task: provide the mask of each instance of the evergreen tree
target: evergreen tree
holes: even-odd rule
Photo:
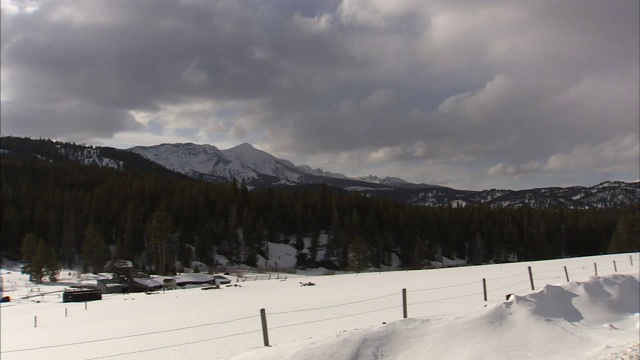
[[[62,261],[67,267],[72,267],[75,261],[75,247],[76,239],[74,219],[74,215],[65,212],[63,218],[62,241],[61,256],[62,254]]]
[[[126,219],[124,229],[122,242],[123,248],[121,252],[121,259],[127,259],[134,255],[139,255],[143,253],[144,249],[144,226],[139,213],[140,209],[135,202],[131,201],[127,204],[126,213]]]
[[[238,233],[238,226],[237,205],[233,204],[229,213],[229,220],[227,228],[227,233],[223,241],[223,245],[222,250],[227,257],[233,260],[238,262],[240,261],[241,239]]]
[[[609,253],[632,252],[636,252],[640,250],[640,212],[634,211],[621,215],[618,220],[615,232],[609,245],[607,250]]]
[[[21,261],[29,263],[33,260],[32,259],[36,252],[38,244],[38,240],[36,236],[31,233],[27,233],[24,237],[22,241],[21,251],[22,255]]]
[[[154,214],[149,224],[148,229],[149,246],[151,251],[156,272],[162,275],[167,274],[168,259],[173,261],[175,253],[172,251],[171,242],[172,220],[169,214],[163,211],[157,211]]]
[[[52,248],[45,267],[45,273],[48,278],[50,282],[57,282],[61,270],[58,262],[58,258],[54,250]]]
[[[370,266],[369,258],[371,250],[369,245],[362,236],[359,236],[354,239],[352,243],[349,247],[349,257],[348,262],[349,268],[353,271],[360,272]]]
[[[316,226],[312,226],[310,237],[309,256],[310,261],[314,266],[317,260],[317,257],[319,245],[319,240],[320,232],[314,227]]]
[[[38,242],[37,248],[35,253],[31,260],[29,267],[30,280],[41,285],[43,277],[47,274],[45,269],[49,261],[50,250],[48,248],[44,240],[40,239]]]
[[[106,259],[105,250],[105,243],[104,238],[95,224],[92,221],[87,227],[85,231],[84,241],[82,245],[83,263],[84,272],[91,270],[94,274],[103,271]]]

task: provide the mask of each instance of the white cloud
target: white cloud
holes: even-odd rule
[[[251,119],[249,104],[244,102],[224,101],[207,101],[196,100],[189,102],[164,105],[158,109],[145,111],[130,111],[132,117],[150,131],[154,130],[156,134],[171,138],[181,139],[185,136],[178,135],[183,132],[198,134],[198,140],[204,142],[212,142],[226,136],[235,139],[242,139],[246,137],[249,129],[253,129],[255,121]]]
[[[381,162],[401,160],[422,159],[427,158],[430,153],[429,147],[425,142],[419,141],[412,144],[405,144],[396,146],[379,148],[371,152],[366,156],[366,160],[374,163]]]
[[[295,13],[290,20],[291,24],[296,30],[305,31],[313,34],[317,34],[322,33],[328,31],[332,28],[334,20],[334,16],[330,14],[321,14],[313,18],[303,16],[299,13]]]
[[[633,171],[638,169],[640,162],[640,142],[638,133],[622,134],[597,145],[593,146],[587,145],[581,145],[575,146],[570,152],[552,155],[544,165],[544,169],[556,172],[576,171],[581,170],[612,171]]]
[[[501,108],[503,103],[508,103],[509,98],[518,90],[513,80],[504,75],[498,75],[483,88],[475,91],[471,91],[458,94],[447,99],[437,108],[439,112],[464,118],[471,119],[475,121],[486,120],[490,120],[490,117],[496,110]]]
[[[501,162],[491,167],[488,171],[488,175],[496,177],[510,177],[516,179],[528,174],[539,173],[546,175],[557,174],[577,174],[585,172],[610,173],[638,173],[640,164],[640,141],[637,133],[632,134],[622,134],[596,145],[581,144],[576,146],[568,152],[555,154],[549,157],[547,161],[543,163],[533,160],[520,164],[510,164]]]
[[[398,94],[392,90],[386,89],[380,89],[371,93],[369,96],[362,100],[361,104],[362,108],[366,109],[370,111],[376,111],[376,110],[394,105],[397,99]]]
[[[542,168],[542,163],[533,160],[524,164],[518,165],[509,165],[504,163],[500,163],[496,165],[491,167],[488,172],[489,175],[498,177],[507,176],[511,176],[516,177],[522,175],[528,174],[533,172],[538,171]]]
[[[343,0],[337,11],[338,16],[342,24],[367,26],[372,27],[383,27],[394,23],[397,19],[424,8],[416,1],[398,1],[376,0]]]
[[[198,86],[203,85],[209,82],[209,78],[206,72],[201,69],[197,62],[194,62],[186,68],[182,73],[181,78],[187,83],[193,86]]]
[[[3,14],[12,15],[23,13],[31,13],[37,10],[40,5],[38,1],[26,0],[0,0],[0,9]]]

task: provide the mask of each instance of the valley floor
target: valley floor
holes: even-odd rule
[[[204,291],[199,288],[169,290],[165,292],[104,295],[102,300],[85,303],[63,303],[59,296],[66,286],[79,280],[77,274],[66,271],[58,284],[35,285],[13,268],[2,269],[4,296],[10,296],[12,301],[1,305],[0,355],[3,360],[24,359],[54,359],[77,360],[102,359],[301,359],[415,359],[436,358],[459,359],[638,359],[640,256],[634,253],[533,262],[426,270],[316,276],[303,273],[274,276],[269,280],[244,281],[233,276],[230,286]],[[264,347],[260,309],[265,309],[269,347]],[[406,289],[407,319],[403,318],[403,289]],[[89,275],[79,275],[82,282],[94,282]],[[529,266],[533,274],[534,292],[528,273]],[[483,293],[483,278],[487,291],[487,301]]]

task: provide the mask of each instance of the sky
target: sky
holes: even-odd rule
[[[4,283],[4,296],[10,296],[11,302],[1,304],[1,355],[3,360],[86,360],[109,359],[142,360],[172,359],[285,360],[429,359],[560,360],[573,359],[614,360],[638,358],[640,303],[638,253],[412,271],[391,271],[329,276],[305,276],[303,271],[298,274],[280,274],[278,279],[251,281],[252,276],[265,274],[245,272],[247,281],[238,282],[233,274],[228,276],[234,285],[207,291],[195,288],[169,290],[153,293],[105,294],[100,301],[63,303],[59,297],[64,288],[79,283],[78,272],[61,271],[60,282],[35,285],[17,271],[20,265],[4,264],[1,273]],[[269,348],[264,346],[259,309],[265,309]],[[80,284],[95,284],[96,274],[81,274]],[[403,312],[402,289],[406,289],[406,320]],[[532,269],[535,291],[531,290],[528,268]],[[487,287],[487,301],[483,294],[482,279]],[[289,246],[288,253],[295,255],[296,250]],[[300,286],[310,281],[315,286]]]
[[[598,0],[486,0],[308,0],[250,1],[203,0],[75,1],[1,0],[1,135],[26,136],[121,148],[183,142],[210,144],[223,150],[246,142],[277,157],[350,176],[396,176],[412,182],[475,190],[495,188],[520,189],[549,186],[594,185],[607,180],[634,181],[640,180],[640,69],[640,6],[637,0],[602,1]]]

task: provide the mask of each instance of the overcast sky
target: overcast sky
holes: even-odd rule
[[[482,0],[279,0],[267,1],[219,0],[27,1],[1,0],[1,135],[39,137],[123,148],[179,142],[207,143],[223,149],[247,142],[278,157],[351,176],[372,174],[463,189],[519,189],[548,186],[593,185],[605,180],[637,181],[640,177],[639,114],[639,2],[635,0]]]

